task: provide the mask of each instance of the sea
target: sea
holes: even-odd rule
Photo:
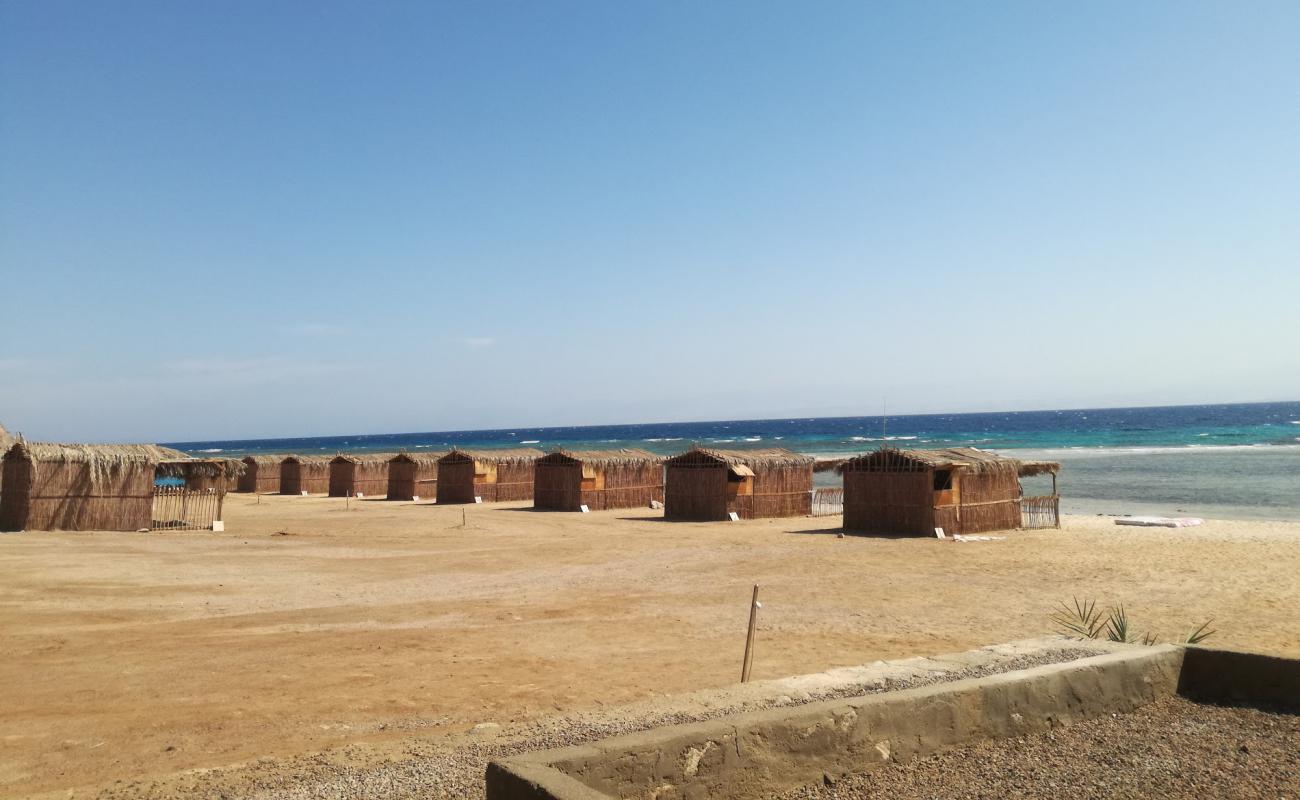
[[[1035,411],[688,422],[358,435],[224,441],[179,442],[168,445],[195,455],[239,456],[262,453],[332,454],[342,452],[372,452],[515,447],[593,449],[640,448],[668,456],[694,444],[724,448],[783,448],[820,457],[842,457],[884,446],[903,448],[975,447],[1025,459],[1053,460],[1063,464],[1059,479],[1063,512],[1079,514],[1156,514],[1218,518],[1300,520],[1300,402]],[[832,485],[837,479],[834,473],[818,473],[818,485]],[[1037,494],[1039,487],[1026,485],[1026,494]]]

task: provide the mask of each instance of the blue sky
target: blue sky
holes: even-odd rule
[[[1300,386],[1300,3],[447,3],[81,3],[0,1],[0,335],[0,421],[37,439],[170,440],[878,412],[884,397],[893,413],[1296,399]]]

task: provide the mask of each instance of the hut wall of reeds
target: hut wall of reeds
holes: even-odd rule
[[[319,494],[328,494],[330,481],[330,457],[291,455],[284,458],[281,463],[280,494],[284,495]]]
[[[20,442],[12,446],[3,457],[4,491],[0,498],[0,530],[101,530],[132,531],[151,528],[156,468],[161,462],[186,459],[185,453],[153,445],[73,445]]]
[[[539,458],[535,465],[534,508],[577,512],[585,504],[591,511],[623,508],[646,507],[653,501],[663,501],[663,462],[661,458],[644,450],[625,449],[608,451],[576,451],[560,450]]]
[[[1015,529],[1021,527],[1021,497],[1020,474],[1058,470],[1058,465],[1038,461],[1028,466],[1017,460],[970,448],[923,451],[886,448],[847,460],[840,469],[844,484],[844,529],[872,533],[933,536],[937,527],[952,535]]]
[[[536,459],[543,455],[541,451],[531,448],[471,451],[454,449],[440,458],[438,463],[437,504],[454,504],[473,503],[478,496],[484,503],[532,500],[534,487],[534,470]]]
[[[436,499],[438,472],[438,462],[444,453],[400,453],[392,458],[388,465],[387,499],[410,501],[417,497],[424,499]]]
[[[750,450],[726,450],[695,448],[665,461],[665,519],[674,520],[710,521],[727,519],[733,512],[743,519],[803,516],[811,514],[811,507],[814,459],[782,449]]]
[[[245,470],[238,480],[236,491],[243,493],[279,493],[281,480],[281,465],[286,456],[283,454],[269,455],[246,456],[242,460],[245,466]]]
[[[389,462],[396,455],[390,452],[381,454],[341,454],[330,460],[328,490],[329,497],[384,497],[387,491],[388,483]]]

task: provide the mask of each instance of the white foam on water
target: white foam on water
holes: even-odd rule
[[[541,441],[539,440],[523,440],[519,443],[524,444],[533,444],[538,443]]]

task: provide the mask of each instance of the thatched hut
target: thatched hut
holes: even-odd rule
[[[1025,462],[972,448],[957,448],[942,450],[902,450],[885,448],[847,460],[840,468],[844,483],[844,526],[845,530],[876,533],[934,536],[937,527],[952,535],[1014,529],[1022,527],[1022,491],[1019,479],[1022,475],[1052,474],[1053,494],[1043,499],[1051,506],[1052,520],[1059,519],[1059,500],[1056,496],[1055,477],[1060,465],[1052,462]]]
[[[20,442],[10,447],[3,457],[4,493],[0,497],[0,530],[134,530],[151,528],[155,477],[159,463],[185,459],[187,455],[173,449],[150,445],[74,445]]]
[[[282,460],[280,468],[280,495],[327,494],[329,490],[331,458],[323,456],[309,456],[289,455]]]
[[[286,456],[282,453],[272,455],[250,455],[241,459],[246,468],[239,478],[236,491],[243,493],[275,494],[280,492],[281,476],[281,466]]]
[[[438,462],[444,453],[403,453],[396,454],[388,463],[388,472],[387,499],[411,501],[417,498],[435,499],[436,495],[438,472]]]
[[[474,503],[477,496],[484,502],[496,502],[529,500],[533,498],[535,460],[544,454],[538,449],[528,448],[470,451],[455,448],[440,458],[438,463],[437,504]]]
[[[731,512],[744,519],[802,516],[810,514],[814,459],[779,448],[756,450],[723,450],[695,448],[665,460],[665,518],[672,520],[712,521],[728,519]]]
[[[17,439],[6,430],[3,425],[0,425],[0,459],[8,451],[11,446],[17,442]],[[0,470],[0,492],[3,492],[3,470]]]
[[[341,454],[330,460],[328,489],[329,497],[383,497],[387,491],[389,463],[396,454],[390,453],[382,454]]]
[[[644,507],[655,501],[663,501],[663,459],[644,450],[622,449],[607,451],[580,451],[558,450],[538,459],[535,466],[534,508],[578,512],[583,504],[591,510]]]

